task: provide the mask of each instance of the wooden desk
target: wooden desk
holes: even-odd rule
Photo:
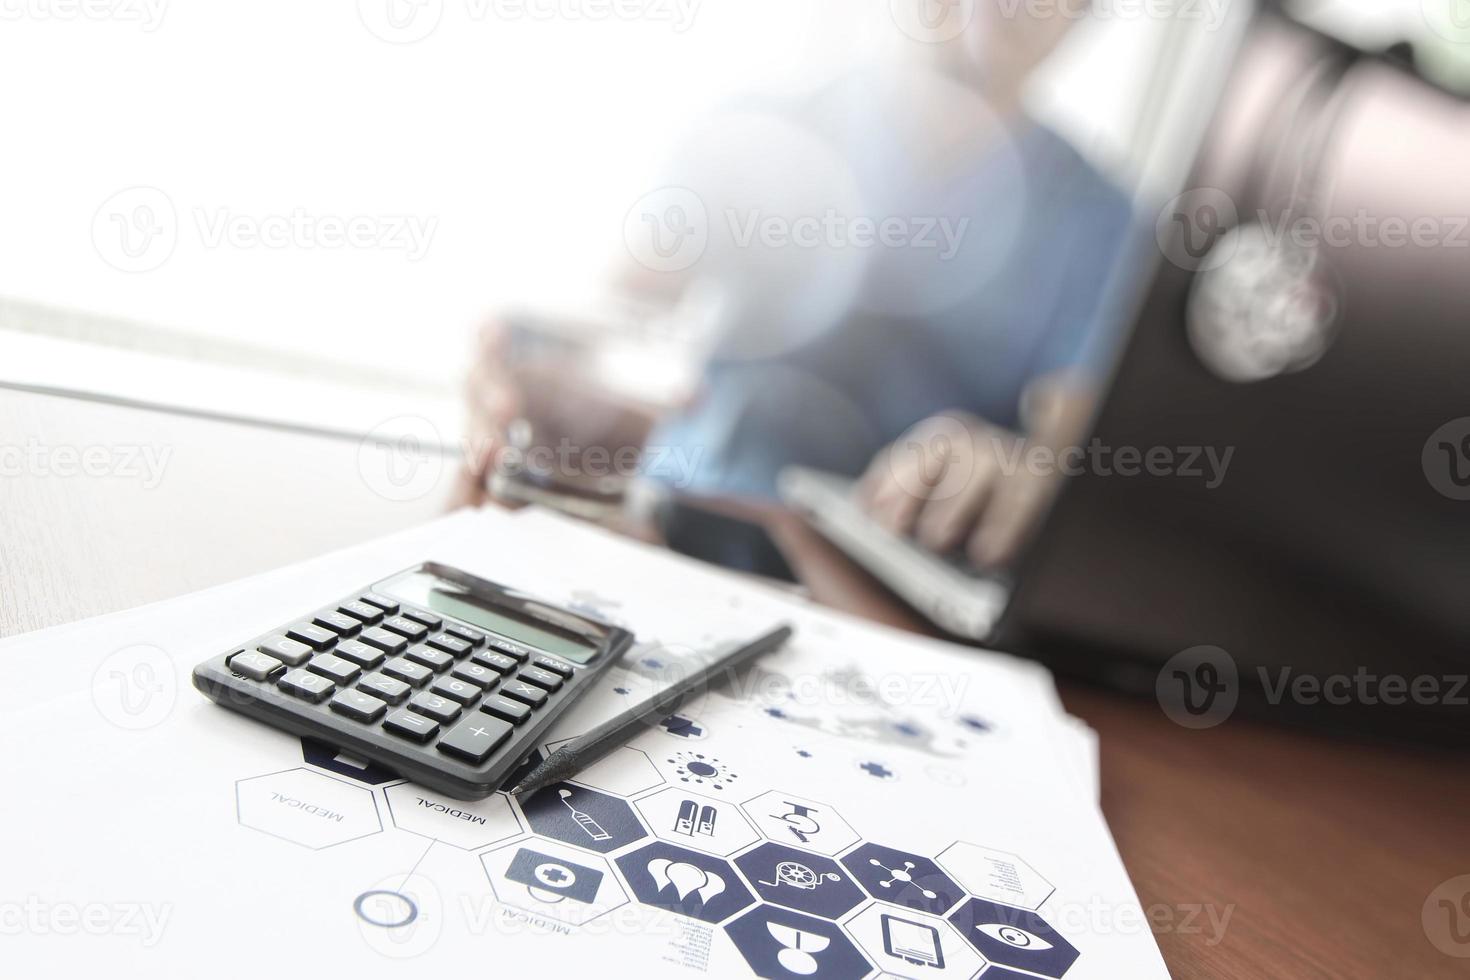
[[[1174,727],[1153,704],[1064,684],[1067,707],[1101,732],[1103,807],[1144,907],[1179,916],[1202,904],[1230,914],[1222,943],[1207,945],[1211,932],[1158,931],[1157,939],[1175,978],[1445,978],[1470,976],[1470,959],[1451,959],[1430,945],[1420,923],[1421,906],[1438,882],[1470,871],[1470,788],[1460,758],[1391,748],[1354,746],[1246,722],[1197,733]],[[361,446],[343,441],[0,389],[0,444],[170,447],[171,455],[160,482],[151,488],[125,476],[67,477],[30,472],[0,478],[0,636],[165,598],[257,572],[423,521],[437,513],[450,489],[450,472],[421,497],[398,503],[374,491],[361,474]],[[899,627],[925,629],[911,613],[790,515],[771,513],[766,518],[789,560],[819,601]]]
[[[1437,884],[1470,871],[1470,788],[1462,755],[1383,746],[1355,745],[1258,723],[1233,720],[1211,730],[1193,731],[1174,726],[1153,703],[1063,682],[1062,695],[1069,710],[1101,734],[1102,807],[1144,909],[1175,925],[1154,929],[1165,960],[1177,980],[1352,978],[1371,980],[1470,977],[1470,958],[1454,959],[1432,946],[1421,923],[1421,908]],[[929,628],[874,581],[792,517],[771,515],[766,522],[797,574],[819,601],[852,613],[924,633]],[[1209,945],[1214,930],[1185,931],[1184,915],[1199,905],[1230,913],[1220,943]]]

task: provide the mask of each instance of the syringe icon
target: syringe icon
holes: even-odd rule
[[[570,802],[571,790],[562,787],[558,792],[560,798],[563,803],[570,811],[574,820],[589,836],[594,841],[604,841],[610,839],[611,835],[601,827],[599,823],[590,815],[580,810]]]

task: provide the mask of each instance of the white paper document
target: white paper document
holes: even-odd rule
[[[343,976],[696,977],[1143,980],[1168,976],[1097,804],[1096,737],[1063,712],[1048,672],[1029,662],[900,633],[828,611],[777,590],[544,512],[462,512],[407,533],[191,596],[0,643],[0,776],[0,959],[7,975],[146,977]],[[789,621],[794,638],[726,686],[702,695],[575,778],[522,800],[455,801],[211,703],[189,685],[196,663],[424,560],[439,561],[628,626],[640,643],[551,733],[545,752],[657,684],[674,663]]]

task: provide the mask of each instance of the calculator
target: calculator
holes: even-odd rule
[[[634,637],[627,631],[439,563],[426,563],[397,574],[199,664],[193,672],[194,686],[216,703],[292,733],[312,737],[460,800],[481,799],[497,790],[533,750],[553,722],[631,647]]]

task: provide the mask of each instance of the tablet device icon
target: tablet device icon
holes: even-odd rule
[[[887,954],[914,964],[943,969],[944,961],[938,930],[931,926],[888,914],[882,914],[881,921],[884,949]]]

